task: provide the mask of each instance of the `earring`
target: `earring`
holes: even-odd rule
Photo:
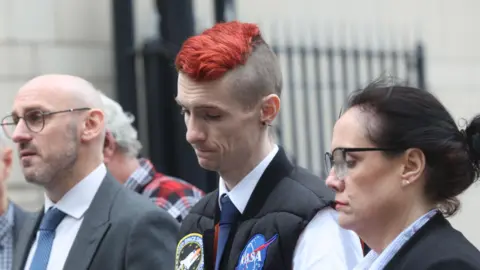
[[[404,187],[405,186],[410,184],[410,181],[407,180],[403,180]]]

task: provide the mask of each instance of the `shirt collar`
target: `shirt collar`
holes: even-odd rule
[[[14,225],[14,208],[12,203],[9,203],[7,210],[4,214],[0,216],[0,241],[2,241],[10,230],[12,230]]]
[[[258,165],[237,184],[232,190],[228,191],[228,190],[223,179],[220,176],[219,185],[219,205],[221,208],[220,200],[223,194],[227,194],[232,202],[242,215],[244,211],[251,195],[262,175],[277,153],[279,149],[277,145],[275,144],[272,150]]]
[[[89,207],[97,191],[106,175],[107,171],[105,166],[102,162],[100,165],[71,189],[55,204],[45,195],[45,207],[44,211],[46,212],[50,207],[54,206],[63,212],[72,217],[76,219],[81,219]]]
[[[355,266],[354,270],[375,269],[383,269],[390,261],[405,243],[422,227],[439,211],[437,209],[433,209],[428,212],[420,217],[399,234],[384,250],[384,251],[379,254],[372,250]]]
[[[140,158],[139,161],[140,166],[132,173],[124,184],[125,187],[132,190],[137,191],[137,192],[144,188],[150,182],[154,176],[156,172],[155,168],[149,160],[144,158]]]

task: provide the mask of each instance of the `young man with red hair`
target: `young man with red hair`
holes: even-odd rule
[[[271,124],[279,113],[282,78],[280,67],[275,55],[263,39],[257,26],[249,23],[230,22],[219,24],[185,41],[176,59],[176,66],[179,72],[177,102],[182,108],[187,129],[186,139],[194,148],[200,165],[205,169],[218,172],[220,176],[218,189],[200,200],[183,222],[176,254],[176,269],[262,269],[269,270],[292,269],[351,269],[362,256],[360,241],[353,232],[341,229],[337,224],[335,212],[330,206],[334,197],[318,177],[304,169],[293,165],[288,159],[283,149],[275,144],[270,133]]]

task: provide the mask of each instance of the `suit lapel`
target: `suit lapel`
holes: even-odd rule
[[[450,225],[440,212],[435,215],[426,223],[402,246],[385,267],[384,270],[400,269],[403,264],[407,262],[406,258],[414,246],[420,244],[425,237],[430,234],[435,234],[439,230],[443,228],[450,227]]]
[[[21,208],[14,204],[15,203],[9,202],[13,205],[12,206],[14,216],[14,220],[13,235],[14,243],[17,243],[22,228],[28,216],[28,214],[21,209]]]
[[[23,269],[29,254],[31,246],[35,240],[37,229],[43,216],[43,208],[40,212],[34,215],[29,215],[24,218],[22,226],[22,233],[18,235],[17,241],[15,243],[15,249],[13,261],[13,265],[12,270],[18,270]]]
[[[83,270],[88,268],[103,237],[108,230],[110,226],[109,222],[102,224],[98,224],[87,222],[82,224],[81,228],[76,238],[67,258],[64,269],[73,269]]]
[[[111,175],[107,173],[89,208],[84,215],[84,219],[77,235],[65,263],[64,269],[75,270],[84,270],[89,268],[96,251],[103,238],[110,226],[110,210],[114,200],[115,195],[119,192],[122,187]]]
[[[263,205],[269,196],[281,179],[289,175],[294,168],[291,162],[289,161],[283,148],[279,146],[279,150],[260,178],[256,186],[253,191],[251,196],[241,217],[242,221],[251,219],[255,217],[260,210],[259,206]]]

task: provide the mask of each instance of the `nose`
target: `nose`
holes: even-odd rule
[[[332,168],[326,180],[326,185],[330,188],[334,190],[336,192],[342,192],[345,188],[345,182],[342,180],[338,179],[334,172],[333,168]]]
[[[31,140],[33,138],[32,137],[29,130],[23,120],[24,119],[21,119],[16,126],[11,135],[12,141],[16,143],[19,143]]]
[[[191,145],[197,144],[206,140],[206,133],[201,126],[201,124],[196,121],[193,120],[193,117],[190,117],[189,121],[187,121],[186,126],[187,130],[186,135],[186,139]]]

